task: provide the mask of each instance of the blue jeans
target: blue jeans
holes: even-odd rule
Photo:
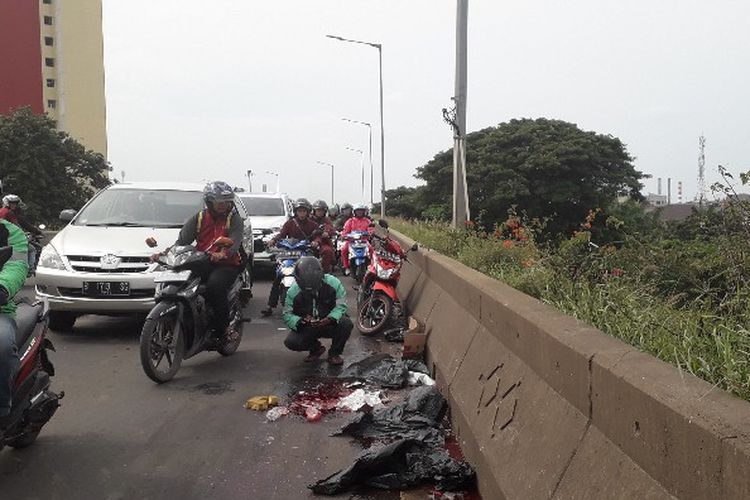
[[[5,416],[10,413],[13,385],[14,379],[19,362],[17,348],[15,341],[17,326],[13,318],[0,313],[0,417]]]

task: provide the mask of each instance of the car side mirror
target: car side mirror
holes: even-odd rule
[[[416,243],[414,243],[411,248],[410,250],[413,252],[419,251],[418,250],[418,244]]]
[[[380,227],[387,229],[389,228],[389,225],[386,219],[380,219],[378,223]]]
[[[60,212],[59,219],[64,222],[68,222],[72,221],[75,216],[77,212],[77,211],[70,209],[65,209]]]
[[[158,245],[157,241],[154,237],[150,237],[145,240],[145,241],[148,247],[153,248],[154,248]]]
[[[234,245],[234,241],[230,238],[222,236],[223,237],[220,237],[216,240],[215,245],[216,245],[223,248],[228,248]]]

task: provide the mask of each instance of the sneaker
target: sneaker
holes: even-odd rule
[[[269,306],[268,307],[262,310],[261,311],[261,315],[265,317],[271,316],[273,314],[274,308],[275,307]]]
[[[328,364],[336,366],[339,366],[343,364],[343,359],[338,355],[328,355],[327,360]]]
[[[347,269],[344,269],[344,274],[345,276],[349,276],[351,274],[349,268],[345,268]]]
[[[317,360],[325,353],[326,349],[322,344],[318,343],[318,346],[311,350],[309,354],[304,361],[307,362],[312,362]]]

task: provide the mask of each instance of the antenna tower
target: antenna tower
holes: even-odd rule
[[[699,139],[698,178],[698,192],[697,196],[699,204],[702,205],[706,197],[705,168],[705,138],[702,134]]]

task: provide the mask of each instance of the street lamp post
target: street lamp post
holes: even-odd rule
[[[374,176],[373,172],[372,151],[372,125],[369,123],[361,121],[353,120],[346,118],[342,118],[342,120],[355,124],[363,125],[368,127],[368,150],[369,156],[370,178],[370,204],[373,205],[374,203]]]
[[[335,202],[334,197],[334,165],[326,162],[318,161],[317,162],[318,164],[330,167],[331,171],[331,204],[332,206]]]
[[[362,198],[365,199],[365,180],[364,157],[364,152],[361,150],[349,147],[345,147],[346,150],[354,152],[360,154],[360,158],[361,180],[361,186]]]
[[[379,94],[380,116],[380,124],[381,132],[380,136],[381,148],[381,216],[385,217],[385,208],[386,204],[385,195],[385,175],[384,160],[385,156],[384,137],[383,80],[382,49],[383,45],[359,40],[348,39],[334,35],[326,35],[326,37],[336,40],[344,42],[366,45],[378,49],[379,59]]]

